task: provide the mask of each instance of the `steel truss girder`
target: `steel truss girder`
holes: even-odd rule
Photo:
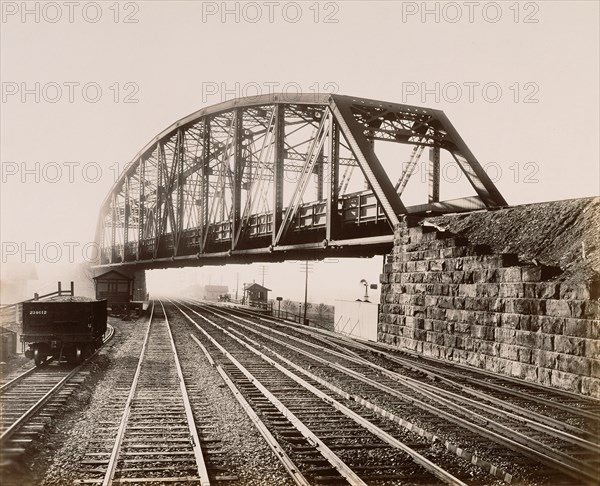
[[[245,251],[249,239],[260,223],[266,227],[270,252],[296,245],[290,235],[301,231],[304,223],[299,222],[307,203],[304,199],[311,180],[315,180],[316,205],[322,200],[325,214],[324,241],[336,241],[341,227],[345,222],[340,213],[354,167],[359,167],[368,187],[392,229],[398,223],[400,216],[418,211],[403,204],[401,195],[423,150],[429,146],[431,171],[428,192],[428,203],[417,207],[419,211],[447,212],[472,208],[505,206],[506,202],[443,112],[431,109],[338,95],[321,94],[271,95],[234,100],[203,109],[173,124],[145,146],[127,166],[103,203],[97,224],[96,241],[104,251],[103,264],[118,264],[126,260],[139,262],[161,258],[166,246],[172,258],[178,258],[181,247],[197,241],[197,255],[215,252],[214,241],[228,241],[229,255]],[[449,152],[477,193],[477,199],[467,198],[463,202],[439,201],[439,166],[441,149]],[[413,156],[400,181],[394,187],[376,154],[375,140],[413,145]],[[346,231],[345,240],[358,244]],[[345,167],[344,176],[340,175],[340,165]]]
[[[383,208],[390,223],[394,228],[399,222],[399,214],[406,214],[406,209],[400,199],[369,142],[352,113],[347,99],[339,98],[332,96],[330,107],[335,116],[342,132],[350,145],[362,171]]]

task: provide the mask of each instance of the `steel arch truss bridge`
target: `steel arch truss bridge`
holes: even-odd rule
[[[341,256],[370,256],[391,249],[393,229],[403,215],[452,212],[505,206],[505,201],[443,112],[431,109],[330,94],[308,94],[294,95],[272,94],[226,102],[199,111],[170,126],[144,147],[127,166],[103,203],[98,222],[96,240],[101,249],[100,265],[138,265],[149,268]],[[474,196],[440,202],[440,153],[446,154],[454,160],[472,187]],[[428,153],[429,174],[423,204],[407,207],[401,197],[425,149]],[[394,164],[402,169],[396,182],[392,181],[380,159],[379,152],[390,143],[408,146],[407,161],[397,160]]]

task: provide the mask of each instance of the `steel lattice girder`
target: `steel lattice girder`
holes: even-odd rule
[[[390,235],[402,215],[431,211],[444,212],[505,206],[506,202],[443,112],[426,108],[331,94],[272,94],[229,101],[205,108],[178,121],[159,134],[140,151],[126,167],[102,204],[97,226],[96,241],[102,249],[101,265],[165,259],[165,250],[171,259],[207,255],[257,254],[283,250],[313,248],[319,238],[328,242],[343,239],[347,245],[368,245]],[[431,147],[439,169],[439,150],[450,152],[478,196],[439,203],[439,176],[431,178],[428,204],[406,208],[399,195],[412,173],[409,168],[405,169],[400,190],[392,184],[375,151],[375,141],[386,141],[422,147],[415,152],[419,157],[423,147]],[[380,229],[349,238],[349,221],[361,224],[361,205],[367,204],[372,196],[377,200],[368,223]],[[369,187],[367,192],[345,193],[356,166]],[[316,184],[312,207],[303,198],[313,178]],[[307,240],[299,234],[323,228]],[[313,219],[307,227],[303,222],[312,209]],[[388,223],[383,234],[380,225],[382,219]],[[340,174],[339,166],[345,166],[344,174]],[[346,224],[345,234],[339,230]]]

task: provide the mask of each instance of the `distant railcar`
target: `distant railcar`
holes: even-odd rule
[[[58,301],[32,301],[23,303],[23,329],[21,340],[28,348],[25,352],[25,356],[34,360],[36,365],[40,365],[50,356],[60,359],[64,358],[70,363],[78,363],[93,353],[102,343],[103,336],[107,328],[107,300],[81,302],[77,301],[72,302]]]

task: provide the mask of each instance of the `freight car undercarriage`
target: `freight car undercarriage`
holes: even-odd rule
[[[89,336],[70,336],[67,338],[50,335],[46,336],[31,336],[22,335],[23,349],[28,343],[28,349],[24,350],[25,356],[30,359],[34,359],[35,364],[38,366],[46,362],[49,357],[54,357],[58,362],[65,361],[70,364],[79,364],[93,354],[102,345],[102,339],[101,337],[93,341],[85,340]],[[34,338],[36,342],[31,342]]]

